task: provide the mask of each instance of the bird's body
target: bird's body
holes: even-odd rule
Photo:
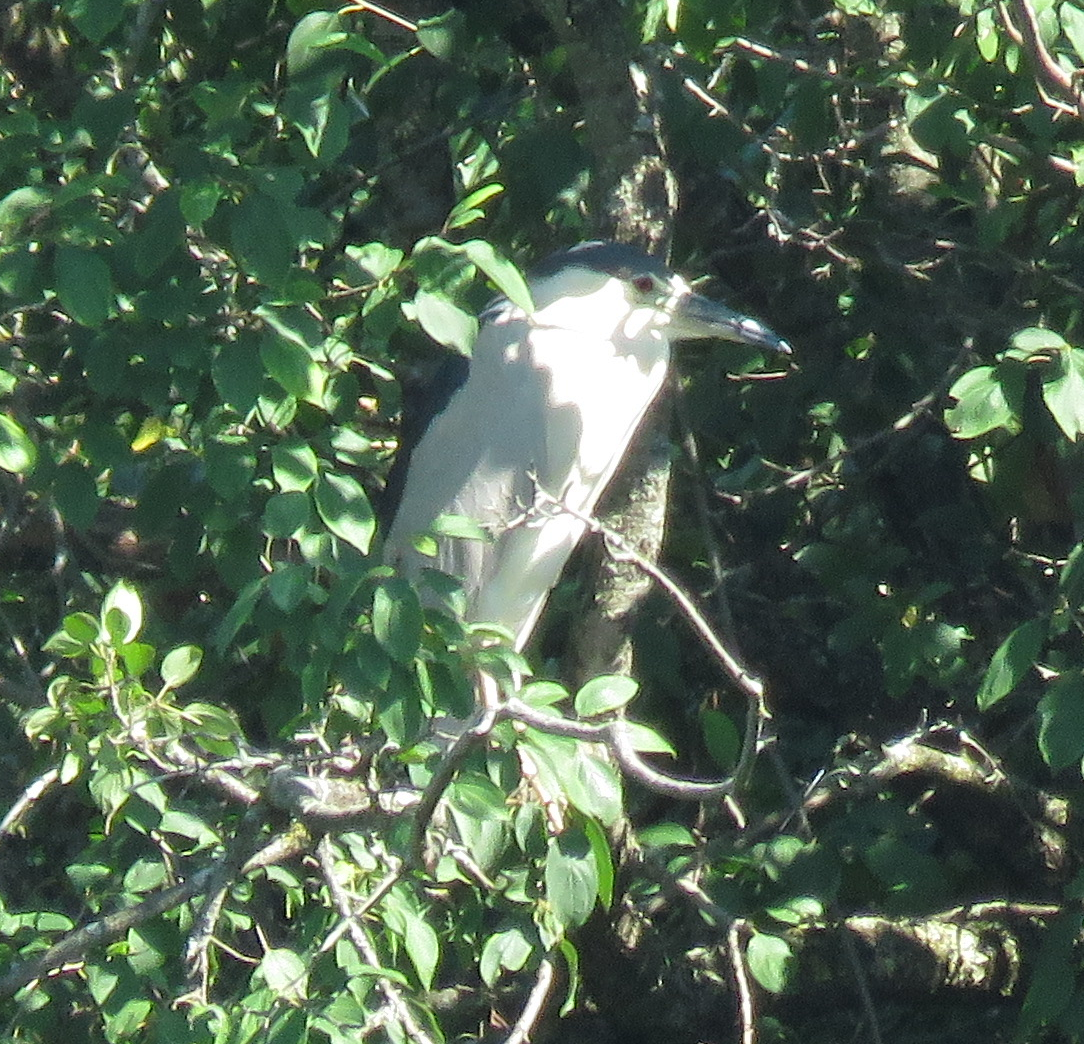
[[[658,260],[617,244],[587,243],[546,261],[529,280],[535,309],[530,316],[503,299],[484,313],[466,380],[431,424],[410,457],[402,497],[386,542],[385,558],[410,574],[430,565],[463,580],[469,620],[500,624],[514,634],[516,647],[523,648],[567,559],[586,530],[585,516],[593,511],[646,412],[664,384],[672,338],[713,335],[741,338],[787,351],[784,343],[755,321],[745,319],[697,296]],[[413,538],[430,530],[441,515],[465,516],[482,526],[488,540],[440,537],[436,560],[419,554]],[[685,308],[690,303],[711,306],[710,320]],[[548,495],[570,511],[542,503]]]

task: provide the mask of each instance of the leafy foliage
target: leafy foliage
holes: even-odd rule
[[[0,519],[4,818],[0,838],[0,968],[4,1034],[18,1041],[446,1040],[504,1024],[545,1037],[561,1015],[592,1035],[689,1041],[754,1017],[765,1039],[840,1040],[877,1017],[887,1039],[1027,1040],[1083,1038],[1077,831],[1083,740],[1084,353],[1080,341],[1083,8],[1076,3],[837,0],[799,9],[777,3],[411,4],[411,11],[181,0],[24,0],[0,12]],[[598,125],[607,115],[578,59],[600,17],[608,22],[598,61],[645,69],[681,190],[673,259],[689,275],[705,273],[796,345],[797,367],[783,380],[751,380],[762,360],[733,347],[682,354],[667,569],[701,597],[708,622],[766,684],[767,723],[748,669],[727,680],[661,600],[648,608],[636,642],[636,680],[608,675],[568,687],[544,678],[507,690],[575,632],[573,584],[555,592],[547,643],[524,663],[483,626],[463,624],[457,587],[435,574],[422,596],[379,561],[381,495],[398,442],[403,404],[449,353],[469,354],[480,310],[495,291],[531,306],[519,265],[598,232]],[[471,716],[479,671],[504,688],[480,737],[440,736],[442,722]],[[974,933],[1000,950],[964,985],[962,957],[930,941]],[[887,936],[910,945],[908,961],[881,962]]]

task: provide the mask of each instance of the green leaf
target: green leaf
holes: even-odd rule
[[[956,381],[950,390],[949,395],[957,400],[956,404],[945,412],[945,422],[952,434],[959,439],[974,438],[1001,427],[1015,434],[1021,427],[1018,405],[1022,397],[1022,385],[1018,398],[1015,388],[1008,388],[1003,381],[1007,374],[990,366],[982,366],[967,372]]]
[[[634,750],[644,753],[664,754],[673,757],[677,757],[677,751],[669,741],[654,729],[637,722],[627,721],[623,725]]]
[[[904,838],[885,832],[863,850],[862,857],[866,865],[887,890],[884,902],[894,910],[909,910],[922,906],[930,907],[947,899],[948,884],[943,866],[934,855],[911,844]]]
[[[991,63],[996,60],[1000,45],[1000,33],[996,18],[996,14],[992,8],[983,8],[976,13],[975,20],[975,29],[976,45],[984,61]]]
[[[286,67],[288,75],[292,78],[312,75],[325,69],[328,56],[328,49],[343,40],[345,26],[342,19],[337,13],[319,10],[308,13],[296,23],[289,36],[286,49]]]
[[[13,242],[25,226],[46,214],[52,199],[52,193],[39,186],[25,186],[14,190],[0,199],[0,241]]]
[[[1039,726],[1038,746],[1043,758],[1051,769],[1056,772],[1080,763],[1084,757],[1084,677],[1077,670],[1053,680],[1039,704]]]
[[[453,514],[441,514],[432,522],[431,530],[435,535],[459,539],[489,541],[493,539],[492,535],[476,521],[463,515]]]
[[[92,43],[96,45],[101,44],[107,35],[121,23],[125,16],[125,5],[117,0],[65,0],[61,5],[62,12],[68,16],[79,31]]]
[[[425,990],[431,987],[440,955],[440,949],[438,937],[421,912],[414,897],[401,888],[393,888],[384,900],[383,911],[388,927],[403,939],[406,951]]]
[[[312,517],[311,506],[312,502],[309,494],[299,491],[274,494],[268,499],[261,518],[260,525],[261,532],[273,538],[289,538],[309,524]]]
[[[77,324],[96,329],[106,322],[114,306],[115,293],[109,268],[103,259],[89,250],[65,244],[56,247],[55,272],[57,296],[63,308]]]
[[[452,208],[444,226],[446,230],[450,230],[462,227],[485,216],[485,212],[481,209],[481,205],[488,200],[504,191],[504,185],[492,183],[481,187],[470,193]]]
[[[516,926],[493,933],[486,941],[480,956],[478,968],[483,982],[491,988],[495,985],[503,971],[520,972],[534,951],[534,945],[521,928]]]
[[[581,717],[592,717],[613,712],[627,705],[638,692],[640,686],[634,679],[619,675],[604,675],[595,678],[586,683],[577,693],[574,700],[575,709]]]
[[[615,868],[608,834],[600,823],[593,819],[587,819],[582,826],[589,841],[598,876],[598,900],[603,909],[609,910],[612,906],[614,894]]]
[[[646,826],[637,832],[637,839],[644,847],[695,847],[697,842],[692,833],[687,826],[667,821]]]
[[[120,649],[121,659],[128,674],[134,677],[140,677],[152,667],[157,656],[157,652],[153,645],[141,642],[129,642],[122,645]],[[107,617],[107,621],[120,615],[117,610],[113,610],[111,616]]]
[[[251,192],[230,208],[230,236],[232,248],[240,258],[243,268],[261,282],[272,289],[279,289],[286,281],[296,256],[297,243],[282,206],[279,202],[260,192]]]
[[[1068,439],[1074,443],[1084,429],[1084,349],[1068,349],[1059,354],[1060,372],[1057,377],[1048,377],[1045,373],[1042,383],[1042,396],[1049,410]]]
[[[169,189],[155,199],[135,240],[135,265],[140,276],[149,282],[170,256],[183,245],[185,222],[180,207],[180,194],[175,190]]]
[[[268,581],[268,592],[273,603],[284,612],[290,613],[297,609],[307,597],[311,570],[308,566],[292,562],[276,563]]]
[[[1021,1008],[1015,1039],[1020,1041],[1036,1039],[1042,1026],[1048,1025],[1062,1013],[1072,997],[1076,980],[1076,947],[1082,923],[1082,915],[1077,905],[1064,911],[1053,919],[1044,933],[1031,969],[1031,980]]]
[[[164,684],[171,689],[179,687],[189,681],[198,672],[204,652],[196,645],[184,645],[171,650],[163,659],[160,671]]]
[[[568,798],[584,815],[596,818],[606,826],[612,826],[623,813],[623,799],[621,778],[613,766],[593,753],[588,744],[577,744],[575,759],[563,776],[564,790]]]
[[[559,1010],[559,1015],[563,1018],[567,1017],[575,1008],[579,989],[581,982],[579,974],[580,959],[578,951],[569,939],[562,939],[558,944],[558,949],[564,958],[567,966],[567,972],[568,984],[565,998]]]
[[[1084,543],[1078,543],[1069,554],[1065,565],[1061,572],[1059,579],[1059,589],[1066,600],[1070,608],[1075,610],[1084,604]]]
[[[216,629],[215,638],[215,646],[219,653],[223,653],[236,636],[241,627],[250,621],[257,604],[266,587],[267,581],[266,576],[261,576],[246,584]]]
[[[346,246],[345,255],[366,275],[378,282],[386,279],[396,271],[404,260],[404,252],[380,242],[372,242],[359,246]]]
[[[1058,12],[1062,30],[1076,54],[1079,61],[1084,61],[1084,11],[1074,3],[1065,2],[1059,7]]]
[[[68,461],[60,466],[54,474],[52,491],[54,500],[65,523],[80,531],[85,531],[93,524],[97,515],[99,504],[97,485],[90,469],[75,461]]]
[[[180,188],[180,210],[187,223],[198,228],[213,217],[218,205],[224,194],[222,186],[215,180],[207,177],[186,181]]]
[[[1069,345],[1060,335],[1049,329],[1037,327],[1030,327],[1019,331],[1012,336],[1011,343],[1013,348],[1025,357],[1032,355],[1046,355],[1052,352],[1059,352],[1068,349]]]
[[[239,500],[251,492],[256,472],[257,459],[253,447],[246,437],[224,437],[207,441],[204,446],[204,462],[207,481],[214,492],[225,501]]]
[[[765,912],[780,923],[793,926],[820,920],[824,918],[824,905],[819,898],[808,896],[794,896],[781,904],[764,908]]]
[[[78,612],[64,617],[64,631],[73,641],[88,646],[99,640],[100,636],[100,622],[90,614],[85,612]]]
[[[102,603],[101,618],[106,631],[122,644],[127,644],[135,639],[142,627],[143,619],[143,607],[139,594],[130,584],[122,580],[117,583],[106,595]],[[123,613],[123,623],[118,627],[111,626],[111,613]]]
[[[528,314],[533,313],[534,307],[529,288],[520,270],[512,262],[498,254],[491,244],[485,241],[475,239],[463,243],[460,248],[475,265],[488,276],[503,294],[515,305]]]
[[[215,387],[222,401],[242,416],[247,415],[257,404],[264,379],[264,369],[259,360],[255,337],[242,337],[235,341],[221,346],[212,363],[211,372]]]
[[[745,957],[750,972],[759,984],[768,992],[777,994],[782,992],[786,985],[793,956],[790,946],[785,940],[778,936],[757,932],[748,941]]]
[[[276,330],[261,338],[260,357],[268,373],[283,389],[296,398],[320,405],[327,375],[306,349],[295,342],[282,337]]]
[[[582,832],[569,828],[557,837],[549,839],[544,872],[546,898],[557,921],[566,931],[584,923],[590,914],[598,897],[599,881],[597,866],[589,842]]]
[[[27,474],[33,470],[37,459],[37,448],[20,424],[5,414],[0,413],[0,468],[12,474]]]
[[[315,502],[318,513],[326,526],[333,534],[359,550],[363,555],[368,553],[376,528],[375,516],[363,488],[356,480],[349,476],[333,472],[325,472],[320,476],[315,488]]]
[[[730,718],[722,712],[711,708],[703,708],[700,712],[700,720],[705,746],[718,767],[725,772],[731,771],[736,765],[740,751],[741,739],[739,731]]]
[[[541,680],[529,682],[521,687],[517,694],[519,699],[529,706],[540,708],[549,706],[568,698],[569,693],[565,687],[553,681]]]
[[[455,57],[460,31],[465,22],[465,16],[463,12],[454,8],[436,17],[423,19],[418,23],[417,36],[419,43],[431,54],[440,60],[449,61]]]
[[[979,710],[987,710],[1011,692],[1034,666],[1046,637],[1046,622],[1040,619],[1034,619],[1026,622],[1012,631],[993,655],[977,694],[976,698]]]
[[[423,989],[431,989],[440,955],[440,944],[435,930],[423,917],[415,913],[407,919],[404,942],[407,953],[415,969]]]
[[[486,777],[476,773],[463,772],[447,790],[449,807],[461,839],[472,859],[485,871],[497,865],[507,846],[509,838],[509,815],[506,794]]]
[[[308,988],[308,963],[298,954],[288,949],[274,948],[266,951],[257,969],[257,973],[278,998],[289,1003],[298,1004],[306,1000]]]
[[[402,665],[410,664],[417,652],[420,644],[423,622],[422,609],[416,593],[408,582],[400,578],[393,578],[383,582],[374,593],[372,620],[374,637],[387,654]]]
[[[132,893],[145,893],[160,888],[165,881],[165,868],[161,862],[144,858],[136,860],[127,870],[123,878],[123,888]]]
[[[43,650],[48,653],[59,655],[69,659],[86,655],[92,645],[101,639],[101,624],[99,620],[87,613],[75,613],[65,616],[62,628],[53,635],[44,643]]]
[[[282,492],[307,491],[317,477],[318,470],[316,453],[308,443],[299,437],[288,437],[275,444],[271,451],[273,478]]]
[[[429,336],[441,344],[454,349],[469,357],[478,332],[478,323],[476,317],[460,308],[447,295],[440,291],[420,289],[415,295],[411,308],[413,316]]]
[[[342,154],[349,141],[351,111],[339,95],[343,71],[329,73],[327,79],[316,77],[289,85],[283,100],[283,113],[298,130],[311,156],[327,164]]]

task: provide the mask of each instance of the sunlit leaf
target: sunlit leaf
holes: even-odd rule
[[[324,523],[333,534],[355,547],[364,554],[367,554],[376,530],[376,520],[363,487],[353,477],[335,472],[324,472],[318,479],[315,489],[315,502],[317,510]]]
[[[592,717],[613,712],[627,705],[636,696],[640,685],[630,677],[618,675],[603,675],[590,680],[576,693],[574,704],[577,713],[582,717]]]
[[[171,650],[163,659],[160,672],[164,683],[171,688],[179,687],[189,681],[198,671],[202,661],[203,651],[196,645],[184,645]]]
[[[120,581],[108,592],[103,600],[101,612],[102,619],[110,633],[114,633],[125,644],[134,640],[142,628],[143,620],[143,606],[138,591],[126,581]],[[115,633],[109,628],[110,612],[116,609],[124,615],[124,625]]]
[[[0,468],[12,474],[26,474],[33,470],[37,459],[37,448],[20,424],[4,413],[0,413]]]
[[[781,993],[787,984],[790,967],[793,957],[790,946],[785,940],[778,936],[757,932],[749,940],[744,954],[751,974],[762,987],[771,993]]]
[[[1025,622],[1010,633],[993,655],[975,699],[981,711],[988,709],[1010,693],[1034,667],[1046,636],[1046,625],[1044,620],[1034,619]]]
[[[1042,393],[1044,401],[1067,438],[1074,443],[1084,430],[1084,349],[1067,349],[1060,354],[1060,373],[1042,381]]]
[[[414,317],[426,332],[437,342],[467,355],[471,352],[478,330],[478,324],[475,316],[459,307],[446,295],[434,290],[418,290],[412,304]]]

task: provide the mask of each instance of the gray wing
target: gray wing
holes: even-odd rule
[[[514,342],[525,346],[528,330],[524,321],[482,327],[467,380],[429,427],[412,454],[400,504],[385,546],[385,559],[415,574],[424,566],[433,566],[464,580],[470,618],[503,624],[524,640],[554,579],[531,575],[531,561],[542,527],[524,519],[533,504],[534,486],[529,476],[554,477],[546,435],[554,420],[549,405],[549,375],[533,366],[527,349],[506,358],[503,347]],[[486,541],[441,537],[437,559],[426,558],[412,548],[412,538],[428,530],[441,514],[461,514],[479,523],[492,537]]]

